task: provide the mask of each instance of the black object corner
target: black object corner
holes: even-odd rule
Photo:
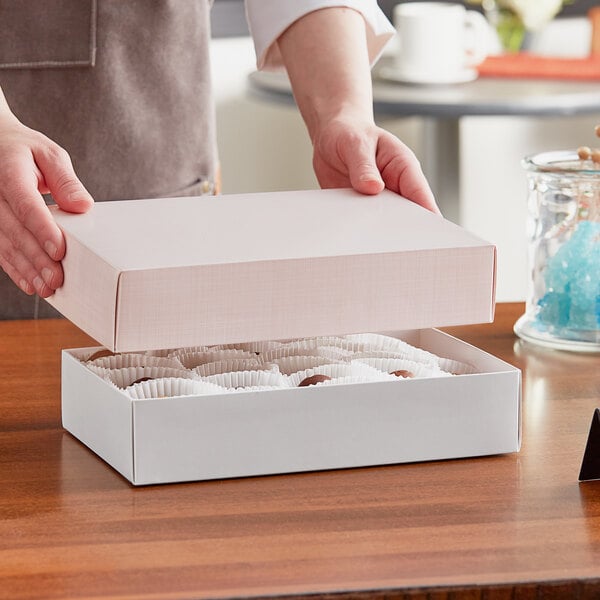
[[[593,415],[587,442],[578,479],[581,481],[600,480],[600,408],[596,408]]]

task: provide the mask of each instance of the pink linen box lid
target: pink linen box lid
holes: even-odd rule
[[[67,253],[64,262],[64,285],[48,301],[81,329],[114,352],[375,331],[397,330],[485,322],[493,320],[496,254],[494,246],[387,190],[376,196],[364,196],[349,190],[301,191],[107,202],[98,203],[85,215],[68,214],[52,206],[53,214],[66,237]]]

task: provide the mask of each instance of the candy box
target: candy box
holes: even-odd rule
[[[372,331],[396,330],[492,321],[494,308],[495,248],[449,222],[389,192],[369,198],[346,190],[313,191],[98,203],[91,212],[82,216],[55,211],[54,215],[67,240],[64,285],[48,301],[105,347],[119,351],[154,349]]]
[[[106,347],[119,352],[224,344],[383,331],[438,355],[470,365],[470,372],[449,377],[413,379],[145,399],[133,398],[82,363],[92,349],[75,349],[63,351],[62,410],[64,427],[136,485],[464,457],[517,451],[520,444],[520,371],[490,355],[429,327],[490,321],[494,316],[495,248],[453,224],[393,194],[366,197],[347,190],[332,190],[101,203],[87,215],[68,215],[57,210],[55,216],[66,236],[65,285],[49,300],[61,312]]]

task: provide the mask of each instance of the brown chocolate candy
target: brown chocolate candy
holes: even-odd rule
[[[317,384],[326,381],[331,380],[330,376],[319,374],[314,375],[306,378],[299,383],[297,387],[303,387]]]
[[[155,378],[149,377],[142,377],[133,382],[132,383],[131,385],[134,385],[142,382],[147,381],[154,379]]]
[[[396,370],[394,371],[389,373],[397,377],[408,378],[413,378],[414,374],[410,371],[406,370]]]
[[[577,149],[578,157],[582,160],[588,160],[592,155],[592,149],[586,146],[583,146]]]
[[[115,355],[116,354],[107,349],[103,349],[98,351],[93,354],[86,360],[91,361],[101,358]]]

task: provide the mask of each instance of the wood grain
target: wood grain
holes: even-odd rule
[[[313,594],[332,599],[460,599],[600,598],[600,482],[578,484],[577,477],[594,407],[600,406],[600,357],[549,351],[521,344],[511,331],[523,305],[499,305],[495,324],[453,328],[448,331],[524,369],[523,448],[519,454],[395,466],[135,488],[60,427],[60,348],[87,346],[94,342],[65,320],[0,322],[0,598],[124,598],[210,598],[264,596],[299,597]]]

